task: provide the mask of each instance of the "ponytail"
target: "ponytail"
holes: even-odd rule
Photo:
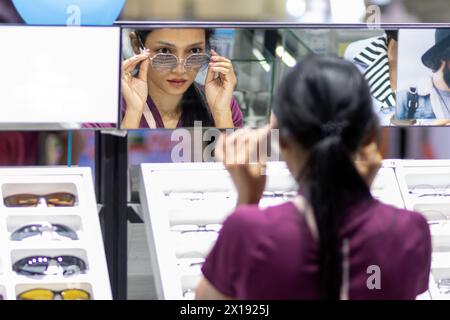
[[[305,195],[313,209],[319,236],[319,263],[320,267],[319,276],[319,286],[322,299],[338,300],[340,295],[342,267],[341,267],[339,250],[341,246],[338,234],[337,220],[343,207],[343,198],[362,196],[370,191],[363,180],[356,170],[339,135],[332,135],[318,142],[310,151],[309,159],[304,169],[309,177],[305,190]]]

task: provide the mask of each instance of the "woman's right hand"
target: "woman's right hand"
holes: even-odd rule
[[[140,121],[148,95],[147,75],[149,64],[149,53],[147,49],[140,54],[132,57],[124,61],[122,64],[121,91],[126,103],[126,109],[124,118],[122,122],[122,127],[127,129],[134,128],[138,128]],[[136,78],[132,76],[132,72],[140,62],[139,72]]]

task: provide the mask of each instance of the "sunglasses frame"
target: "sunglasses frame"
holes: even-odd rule
[[[37,236],[41,236],[45,232],[49,232],[58,234],[60,236],[73,240],[79,240],[78,236],[76,231],[69,227],[65,225],[56,223],[44,222],[37,222],[24,225],[17,228],[13,231],[11,233],[10,239],[13,241],[20,241]],[[39,227],[39,233],[35,234],[19,239],[18,235],[22,229],[34,227],[34,226]],[[63,235],[54,229],[54,227],[62,228],[66,229],[66,233],[72,233],[74,237],[67,236]]]
[[[182,63],[183,69],[186,71],[194,71],[198,68],[187,68],[186,65],[188,59],[194,56],[204,56],[208,58],[205,63],[201,65],[197,70],[202,71],[206,69],[206,67],[211,59],[211,56],[205,53],[195,53],[191,54],[185,58],[184,59],[180,59],[179,57],[174,54],[170,53],[158,53],[153,56],[149,58],[152,68],[156,69],[157,70],[165,70],[170,71],[174,69],[178,66],[178,64]],[[171,56],[175,57],[176,61],[177,61],[175,65],[173,67],[169,68],[158,68],[154,66],[153,61],[157,56],[167,56],[165,57]]]
[[[72,300],[70,299],[64,299],[62,294],[66,291],[79,291],[87,295],[89,299],[75,299],[78,300],[91,300],[91,296],[90,293],[85,290],[81,289],[69,289],[71,288],[60,290],[54,290],[46,288],[33,288],[35,289],[31,289],[24,291],[17,295],[17,299],[20,300],[43,300],[41,299],[25,299],[21,297],[24,293],[25,294],[35,291],[41,290],[50,292],[54,295],[53,296],[52,300],[56,300],[54,298],[59,295],[62,299],[60,300]]]
[[[9,208],[35,207],[39,206],[40,199],[44,199],[46,202],[47,207],[71,207],[75,206],[76,200],[77,198],[75,194],[68,192],[51,192],[53,193],[44,194],[40,194],[26,193],[16,194],[8,196],[3,199],[4,205]],[[72,199],[73,203],[70,205],[56,205],[49,201],[49,197],[57,195],[59,194],[66,195],[66,196],[70,196],[74,199]],[[21,197],[27,196],[31,199],[35,198],[37,200],[35,205],[10,205],[8,204],[9,200],[19,196],[23,196]]]
[[[17,274],[27,276],[49,276],[45,272],[47,271],[50,265],[49,261],[56,261],[58,266],[63,270],[62,275],[66,277],[85,273],[87,270],[87,266],[86,262],[82,259],[78,257],[71,255],[58,255],[53,257],[49,256],[41,255],[42,256],[35,255],[37,256],[28,256],[18,260],[12,265],[12,268]],[[47,264],[46,268],[43,273],[38,273],[24,270],[23,266],[28,265],[28,261],[33,259],[38,260],[46,259]],[[68,269],[74,265],[69,265],[65,267],[60,263],[64,261],[58,261],[59,259],[63,259],[68,258],[76,260],[78,262],[75,266],[79,269],[78,272],[74,273],[67,274]]]

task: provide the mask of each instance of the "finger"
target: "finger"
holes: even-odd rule
[[[211,67],[209,68],[208,69],[205,81],[205,85],[210,82],[213,81],[214,81],[215,72]]]
[[[140,66],[138,78],[146,82],[147,80],[148,70],[150,61],[147,59],[143,61]]]
[[[213,72],[217,72],[221,74],[226,75],[230,74],[230,69],[221,67],[212,67],[209,69]]]
[[[233,67],[233,65],[231,63],[227,62],[211,62],[209,65],[209,66],[214,68],[216,67],[220,67],[230,69],[234,68]]]
[[[224,160],[224,150],[225,146],[226,136],[224,133],[221,133],[215,145],[215,157],[216,161],[221,162],[225,161]]]
[[[214,62],[224,62],[231,63],[231,60],[228,59],[222,56],[216,54],[211,57],[211,60]]]
[[[143,54],[136,55],[130,58],[123,62],[122,66],[122,70],[129,73],[129,72],[133,71],[137,64],[146,59],[148,59],[149,54],[147,53],[141,53]]]
[[[238,156],[239,151],[240,153],[239,147],[237,143],[243,140],[245,135],[247,135],[250,129],[246,128],[241,129],[235,131],[235,132],[230,135],[226,137],[225,152],[225,156],[226,166],[231,167],[235,166],[239,163],[237,161],[240,156]]]

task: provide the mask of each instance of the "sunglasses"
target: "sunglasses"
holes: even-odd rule
[[[170,230],[173,232],[185,233],[192,232],[217,232],[217,233],[221,230],[222,226],[222,225],[218,224],[198,225],[193,225],[187,224],[189,225],[176,225],[171,227]]]
[[[74,300],[90,300],[90,295],[87,291],[80,289],[67,289],[59,291],[56,291],[48,289],[42,289],[34,289],[23,292],[17,296],[18,300]]]
[[[63,276],[71,276],[86,272],[87,267],[85,262],[78,257],[66,255],[63,255],[54,257],[44,256],[32,256],[24,258],[13,264],[13,271],[21,275],[29,276],[42,275],[58,275],[62,273]]]
[[[202,53],[195,53],[190,55],[184,59],[180,59],[173,54],[169,53],[158,53],[149,59],[153,68],[157,70],[165,71],[169,71],[175,69],[180,62],[186,71],[191,71],[195,70],[202,71],[206,69],[211,59],[209,55]]]
[[[409,190],[409,194],[417,196],[418,198],[425,197],[446,197],[450,196],[450,186],[447,186],[443,188],[439,188],[431,185],[418,185],[413,187],[411,188],[413,189]]]
[[[438,286],[440,293],[445,294],[449,294],[450,292],[450,279],[442,279],[438,281]]]
[[[70,228],[66,226],[59,224],[53,224],[43,222],[45,223],[39,223],[23,226],[15,230],[11,235],[11,240],[16,241],[21,241],[28,238],[37,236],[41,236],[45,234],[48,235],[52,235],[56,234],[63,237],[73,240],[78,240],[78,236],[76,232]],[[58,240],[58,238],[53,238],[52,236],[52,240]]]
[[[10,207],[35,207],[39,204],[41,199],[45,200],[48,207],[70,207],[75,205],[76,195],[66,192],[58,192],[44,195],[32,194],[18,194],[9,196],[4,198],[4,202],[5,206]]]

